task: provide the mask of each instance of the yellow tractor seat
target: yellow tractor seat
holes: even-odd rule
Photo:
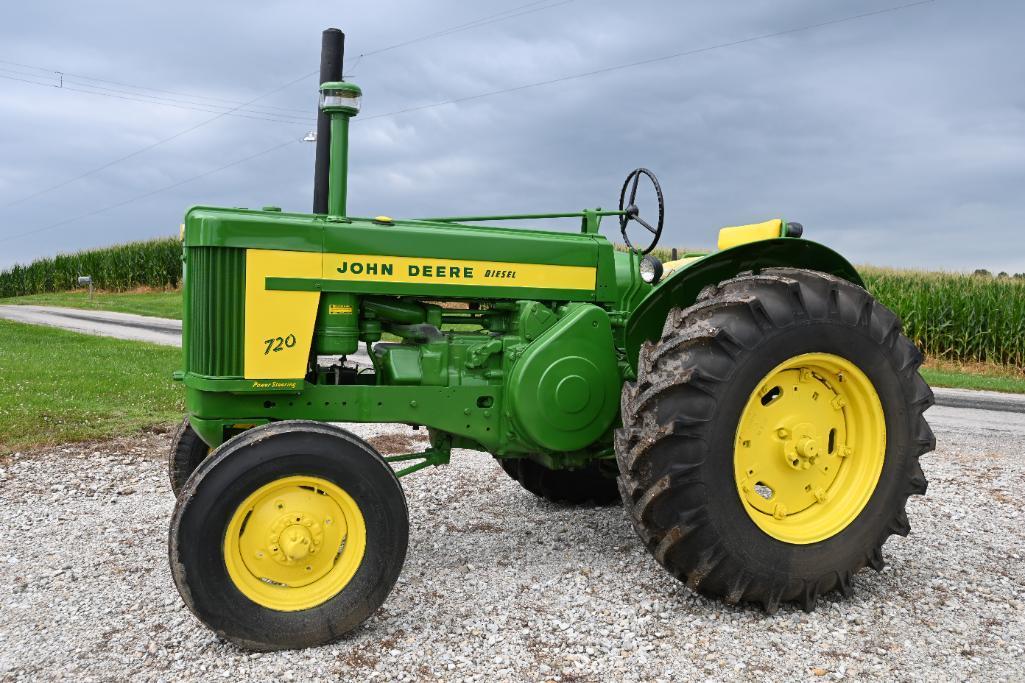
[[[722,228],[719,232],[717,245],[719,250],[724,250],[747,243],[786,236],[786,223],[781,219],[774,219],[761,223]]]

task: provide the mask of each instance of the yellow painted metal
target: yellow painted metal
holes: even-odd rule
[[[569,266],[506,262],[349,254],[324,254],[323,278],[343,281],[490,286],[582,290],[591,290],[595,288],[596,268],[585,266]]]
[[[663,278],[667,277],[672,272],[688,265],[704,257],[704,254],[700,255],[686,257],[666,262],[663,265]]]
[[[746,512],[762,531],[779,540],[795,544],[810,544],[830,538],[847,527],[863,510],[877,486],[884,461],[886,445],[885,421],[879,396],[868,377],[851,361],[833,354],[811,353],[795,356],[775,367],[757,386],[743,410],[735,436],[734,467],[737,490]]]
[[[266,289],[266,278],[287,278],[326,279],[346,281],[491,286],[577,290],[592,290],[595,286],[596,268],[592,267],[446,259],[248,249],[246,260],[244,379],[301,379],[306,373],[320,293],[315,291],[281,291]]]
[[[244,379],[272,379],[301,378],[305,376],[320,293],[266,290],[266,277],[293,277],[320,278],[322,263],[322,253],[249,249],[246,255],[245,330],[244,341]]]
[[[238,506],[227,526],[223,548],[224,560],[230,577],[236,588],[252,601],[266,608],[279,611],[297,611],[313,608],[331,599],[348,585],[363,560],[366,547],[366,525],[358,505],[342,488],[322,478],[302,475],[278,479],[258,488]]]
[[[778,238],[783,235],[783,223],[781,219],[773,219],[762,223],[731,227],[725,227],[720,230],[718,237],[718,248],[722,250],[748,243],[763,240]]]

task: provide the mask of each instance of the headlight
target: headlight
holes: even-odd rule
[[[663,272],[663,265],[658,259],[648,254],[640,260],[639,269],[641,279],[648,284],[655,284],[661,279]]]

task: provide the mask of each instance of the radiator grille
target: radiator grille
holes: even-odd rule
[[[245,250],[213,247],[193,247],[188,249],[186,275],[189,292],[187,303],[188,335],[187,370],[196,374],[219,377],[241,377],[243,373],[243,350],[245,283]]]

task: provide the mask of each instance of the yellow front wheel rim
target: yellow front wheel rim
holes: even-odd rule
[[[734,470],[738,493],[748,515],[762,531],[781,541],[796,544],[816,543],[838,534],[858,517],[875,491],[882,470],[886,446],[886,431],[882,405],[873,384],[857,366],[843,357],[825,353],[809,353],[793,357],[773,368],[755,388],[744,409],[737,428],[734,455]]]
[[[260,605],[277,611],[296,611],[312,608],[329,600],[343,590],[355,574],[364,556],[366,547],[366,525],[359,507],[349,494],[332,482],[314,476],[291,476],[275,480],[257,489],[238,506],[229,521],[223,547],[225,564],[232,582],[247,598]]]

